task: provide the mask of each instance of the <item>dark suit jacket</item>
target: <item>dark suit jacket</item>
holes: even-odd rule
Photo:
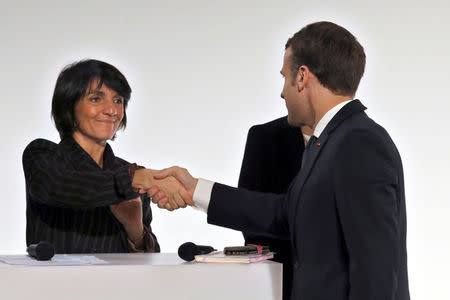
[[[213,188],[208,211],[208,222],[238,230],[269,234],[275,237],[291,238],[294,263],[293,299],[310,300],[380,300],[384,299],[409,300],[406,246],[406,215],[402,164],[399,153],[387,132],[364,113],[365,107],[356,99],[344,106],[329,123],[311,149],[305,164],[292,183],[286,195],[269,194],[237,189],[216,183]]]
[[[290,126],[287,121],[287,117],[283,117],[267,123],[251,127],[248,133],[246,146],[240,174],[238,187],[261,192],[270,192],[280,194],[285,194],[291,182],[300,169],[302,155],[304,148],[303,136],[300,129]],[[248,232],[243,232],[246,244],[253,244],[268,245],[275,254],[274,260],[283,264],[283,299],[290,299],[292,287],[293,270],[293,266],[290,241],[276,238],[272,238]]]

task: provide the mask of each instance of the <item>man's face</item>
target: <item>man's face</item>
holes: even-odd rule
[[[304,84],[300,71],[293,76],[291,68],[292,58],[291,48],[289,46],[284,55],[283,66],[280,72],[284,78],[284,86],[281,94],[281,98],[285,99],[285,103],[288,111],[288,123],[293,126],[299,127],[306,124],[307,121],[312,112],[312,107],[306,96],[306,92],[304,86],[300,87]]]

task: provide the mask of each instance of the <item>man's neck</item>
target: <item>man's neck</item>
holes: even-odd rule
[[[332,93],[327,88],[314,95],[317,96],[312,99],[312,106],[313,104],[315,114],[314,123],[310,128],[314,131],[318,123],[323,117],[327,112],[337,105],[345,101],[352,100],[354,96],[346,96],[336,95]]]

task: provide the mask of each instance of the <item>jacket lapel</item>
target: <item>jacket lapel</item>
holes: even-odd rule
[[[295,253],[297,253],[295,239],[295,217],[298,212],[298,206],[304,199],[301,198],[301,193],[304,185],[322,150],[326,145],[329,137],[338,126],[344,121],[357,113],[363,112],[366,108],[358,99],[350,102],[340,109],[327,125],[315,143],[311,145],[310,151],[304,165],[299,172],[294,180],[292,188],[289,194],[292,209],[290,210],[291,218],[290,217],[292,229],[291,232],[291,240]]]

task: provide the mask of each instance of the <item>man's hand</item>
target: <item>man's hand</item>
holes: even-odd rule
[[[192,177],[190,173],[186,169],[175,166],[159,171],[157,171],[154,175],[155,180],[164,180],[170,178],[174,178],[180,183],[185,187],[179,192],[180,196],[186,204],[193,206],[193,196],[198,180],[197,178]],[[152,197],[152,201],[158,204],[159,207],[163,207],[167,204],[168,200],[165,193],[161,193],[158,185],[151,187],[147,192],[148,196]]]
[[[157,203],[160,208],[165,208],[171,211],[180,207],[184,208],[188,203],[184,199],[189,197],[184,187],[173,177],[166,177],[159,179],[153,178],[157,171],[148,169],[140,169],[135,172],[133,179],[132,186],[139,189],[139,193],[148,193],[150,197],[161,200],[157,201],[153,200],[154,203]],[[149,188],[153,187],[153,189]]]
[[[119,203],[110,205],[110,210],[116,218],[124,227],[130,240],[135,244],[139,244],[142,240],[144,229],[142,218],[143,218],[142,207],[142,203],[140,197]]]

